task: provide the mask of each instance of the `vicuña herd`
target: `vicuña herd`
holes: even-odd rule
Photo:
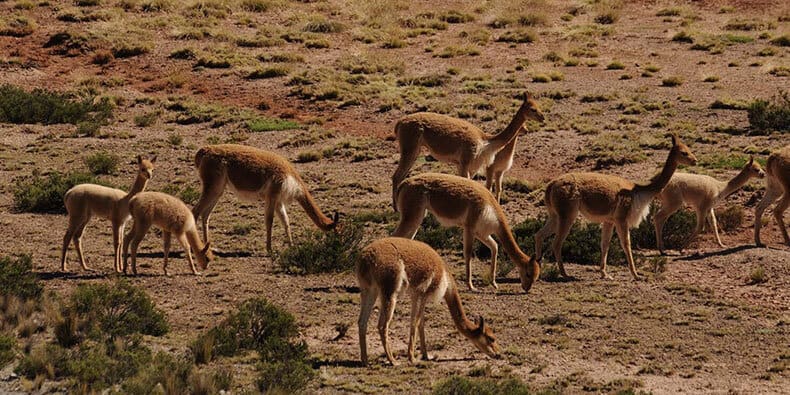
[[[542,122],[545,116],[529,93],[505,130],[491,136],[466,121],[434,113],[416,113],[401,118],[394,127],[402,156],[392,177],[392,203],[401,219],[392,236],[374,241],[363,249],[355,271],[361,291],[361,310],[358,323],[361,360],[368,363],[366,334],[369,317],[378,300],[380,307],[378,329],[388,362],[395,363],[387,338],[398,295],[406,289],[411,297],[411,322],[407,357],[413,362],[415,337],[419,331],[421,355],[427,360],[424,311],[427,303],[444,298],[457,330],[482,352],[494,358],[500,352],[492,330],[481,316],[477,323],[468,319],[462,306],[456,283],[440,256],[429,245],[413,240],[427,212],[432,213],[442,225],[462,227],[467,288],[473,289],[471,263],[475,238],[491,249],[490,284],[497,289],[496,273],[498,245],[494,235],[519,272],[522,289],[527,292],[539,277],[544,238],[555,235],[551,248],[562,276],[567,276],[561,254],[562,245],[578,215],[602,224],[600,276],[610,278],[606,271],[607,255],[612,235],[616,229],[633,278],[639,279],[632,254],[629,231],[644,219],[654,198],[662,203],[654,219],[659,252],[664,253],[663,226],[668,217],[686,203],[696,211],[697,225],[689,240],[698,236],[707,220],[711,222],[718,244],[723,247],[712,207],[755,177],[766,177],[766,193],[755,209],[754,241],[759,247],[763,211],[779,198],[773,212],[786,244],[790,244],[782,213],[790,206],[790,145],[769,156],[765,170],[752,158],[732,180],[724,183],[708,176],[676,172],[679,165],[694,165],[698,159],[676,134],[671,136],[672,147],[661,171],[645,184],[610,175],[597,173],[571,173],[558,176],[547,185],[544,198],[549,219],[535,235],[535,255],[529,258],[518,245],[500,203],[503,173],[511,168],[518,137],[528,120]],[[227,186],[242,200],[263,201],[267,252],[272,253],[272,226],[275,215],[284,226],[288,244],[293,243],[286,206],[296,200],[319,230],[330,231],[338,225],[337,211],[331,219],[322,213],[293,164],[278,154],[243,145],[226,144],[204,146],[195,154],[195,165],[202,184],[202,194],[192,210],[175,197],[163,193],[143,191],[152,176],[156,158],[137,157],[138,176],[129,192],[91,184],[76,185],[63,196],[68,213],[68,226],[62,245],[61,268],[65,271],[67,246],[73,242],[83,269],[89,270],[80,243],[85,226],[94,215],[111,220],[115,271],[126,273],[130,246],[132,273],[137,274],[136,258],[138,245],[152,225],[161,229],[164,243],[164,272],[166,276],[171,239],[174,235],[184,248],[192,273],[199,274],[190,250],[196,255],[200,270],[205,270],[212,258],[208,228],[210,215]],[[456,165],[460,176],[432,173],[407,176],[424,145],[436,159]],[[485,186],[470,178],[484,169],[486,176]],[[125,224],[132,217],[134,224],[131,232],[123,238]],[[197,221],[202,219],[203,241],[198,234]]]

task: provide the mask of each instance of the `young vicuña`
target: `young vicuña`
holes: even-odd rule
[[[380,306],[378,328],[382,344],[389,362],[395,366],[395,361],[389,346],[388,338],[389,326],[393,316],[398,296],[405,287],[411,297],[411,320],[408,351],[409,362],[414,362],[415,333],[419,330],[420,344],[423,359],[429,360],[425,337],[425,304],[444,298],[457,330],[480,350],[491,357],[498,357],[499,349],[493,332],[481,316],[477,325],[466,317],[455,282],[440,256],[427,244],[409,239],[390,237],[374,241],[363,249],[355,270],[361,293],[361,310],[358,323],[361,358],[364,365],[368,363],[366,334],[368,321],[375,304],[379,300]]]
[[[504,212],[490,191],[480,184],[470,179],[452,175],[433,173],[425,173],[408,178],[402,182],[397,192],[397,205],[400,209],[400,222],[392,236],[414,238],[427,212],[432,212],[443,226],[459,226],[463,228],[464,258],[466,266],[467,285],[470,289],[474,289],[471,276],[471,260],[474,254],[473,244],[475,237],[489,248],[492,254],[490,271],[492,284],[496,289],[497,242],[490,235],[495,234],[503,246],[504,250],[517,267],[520,275],[522,287],[526,293],[539,275],[539,265],[522,252],[516,242]]]
[[[395,134],[400,146],[400,159],[396,170],[392,178],[393,207],[398,210],[396,195],[398,186],[405,179],[420,153],[421,147],[425,146],[436,159],[456,165],[460,176],[469,178],[481,169],[492,164],[497,153],[515,139],[526,121],[530,119],[542,122],[545,117],[528,91],[519,109],[507,127],[497,135],[488,135],[477,127],[466,121],[440,114],[424,112],[407,115],[399,120],[395,127]],[[512,150],[510,156],[501,159],[512,162]]]
[[[137,275],[136,257],[139,244],[152,225],[158,227],[162,232],[164,247],[164,257],[163,270],[165,275],[169,275],[167,268],[171,236],[175,236],[184,249],[186,257],[193,274],[200,274],[197,270],[190,251],[190,247],[195,253],[202,271],[206,268],[213,257],[209,248],[209,243],[203,244],[198,234],[196,224],[191,211],[181,200],[170,195],[158,192],[142,192],[130,200],[129,209],[134,222],[130,234],[125,237],[123,245],[124,257],[123,272],[127,273],[127,262],[129,249],[131,245],[131,256],[132,272]]]
[[[753,177],[763,178],[765,174],[760,164],[751,157],[749,161],[736,176],[727,182],[719,181],[710,176],[677,172],[672,177],[664,189],[656,197],[661,203],[661,209],[656,213],[654,222],[658,249],[663,255],[664,247],[662,233],[663,227],[666,221],[671,215],[682,207],[684,203],[690,206],[695,210],[697,223],[694,232],[688,240],[693,241],[701,231],[705,222],[709,218],[719,246],[725,247],[721,240],[714,211],[714,206],[744,185]]]
[[[285,206],[295,199],[303,208],[313,222],[323,231],[328,231],[336,227],[338,216],[336,212],[333,220],[326,217],[317,206],[305,184],[296,170],[288,160],[274,153],[247,146],[231,144],[205,146],[196,153],[195,162],[202,184],[202,192],[200,198],[194,207],[193,212],[196,220],[202,217],[203,233],[206,243],[210,241],[208,228],[209,218],[214,207],[228,185],[241,199],[252,201],[264,201],[264,218],[266,229],[266,249],[271,254],[271,242],[273,219],[275,214],[284,226],[288,242],[292,243],[291,229]]]
[[[638,184],[617,176],[594,173],[571,173],[560,176],[549,183],[545,192],[545,203],[549,214],[547,222],[535,235],[535,254],[533,259],[542,259],[542,245],[545,238],[553,234],[555,238],[552,244],[553,252],[562,276],[568,277],[563,265],[561,253],[562,245],[579,213],[590,221],[602,223],[601,248],[601,265],[600,270],[602,278],[612,278],[606,272],[606,261],[613,230],[616,229],[628,262],[630,271],[634,279],[639,279],[632,255],[629,228],[638,226],[647,214],[652,200],[668,183],[679,164],[694,165],[697,159],[690,150],[676,135],[672,135],[672,147],[661,172],[646,184]]]
[[[113,237],[114,265],[116,272],[121,272],[121,244],[126,222],[130,219],[129,208],[129,200],[144,189],[151,176],[156,158],[147,159],[137,156],[137,164],[138,170],[136,178],[129,192],[94,184],[79,184],[68,190],[64,196],[64,204],[68,213],[68,226],[63,239],[61,258],[61,270],[66,272],[66,255],[69,243],[73,241],[80,262],[84,270],[90,270],[85,261],[82,248],[82,237],[84,229],[94,215],[111,221]]]

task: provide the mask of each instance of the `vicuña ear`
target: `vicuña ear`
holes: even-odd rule
[[[677,134],[676,133],[672,133],[671,138],[673,146],[676,146],[678,144],[679,138]]]
[[[210,242],[207,242],[204,247],[201,251],[202,254],[205,254],[209,252],[210,248]]]
[[[530,92],[529,91],[525,91],[525,93],[524,97],[525,101],[533,98],[532,97],[532,96]]]
[[[155,163],[157,159],[157,156],[153,156],[150,160],[151,163]]]
[[[479,328],[483,329],[485,325],[485,321],[482,315],[480,317],[479,315],[478,325],[479,323]]]
[[[339,220],[340,215],[338,211],[335,211],[333,217],[333,223],[337,224]]]
[[[754,156],[752,155],[750,155],[750,159],[748,165],[752,165],[754,162]]]
[[[137,163],[140,164],[142,163],[142,159],[141,155],[137,155]]]

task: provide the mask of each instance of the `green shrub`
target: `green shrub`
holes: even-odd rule
[[[114,174],[116,171],[120,160],[119,156],[102,151],[100,151],[89,156],[84,159],[85,163],[91,172],[96,175],[103,174]]]
[[[747,110],[749,122],[752,129],[760,134],[769,130],[784,131],[790,130],[790,93],[783,91],[771,101],[757,99],[750,104]]]
[[[16,337],[11,334],[0,333],[0,368],[4,367],[7,364],[14,359],[15,355],[16,341]]]
[[[256,383],[259,390],[264,393],[293,393],[298,392],[304,388],[315,375],[314,371],[310,365],[302,360],[287,359],[283,361],[262,362],[259,366],[259,375]]]
[[[69,95],[38,89],[28,92],[20,88],[8,84],[0,86],[0,123],[27,124],[41,123],[45,125],[65,123],[76,124],[86,121],[93,121],[102,122],[111,116],[112,104],[107,100],[94,101],[93,96],[79,100],[72,99]]]
[[[78,172],[73,172],[65,174],[56,171],[45,176],[35,173],[31,176],[14,179],[13,192],[14,208],[20,212],[45,213],[66,213],[63,201],[64,194],[75,185],[85,183],[98,183],[94,175]]]
[[[683,81],[684,80],[680,77],[676,76],[669,76],[671,77],[664,78],[662,81],[662,86],[669,87],[674,87],[682,85]]]
[[[14,368],[16,373],[30,379],[41,376],[51,379],[62,376],[65,372],[66,363],[69,359],[68,350],[56,344],[47,343],[34,348],[20,360],[19,364]]]
[[[0,259],[0,297],[13,296],[24,299],[38,298],[41,295],[42,287],[38,280],[37,276],[32,272],[32,259],[30,255],[21,255],[16,257],[4,256]]]
[[[344,272],[350,270],[354,265],[361,248],[362,240],[364,234],[362,225],[350,223],[328,232],[310,231],[284,250],[277,256],[276,261],[284,272],[297,275],[336,272]]]
[[[297,129],[301,126],[297,122],[289,120],[285,120],[277,118],[254,118],[246,122],[246,126],[249,131],[254,132],[275,131]]]
[[[614,61],[607,65],[606,69],[609,70],[621,70],[625,68],[625,65],[622,63],[618,61]]]
[[[497,37],[496,41],[500,42],[517,43],[531,43],[537,40],[537,36],[534,32],[526,30],[514,30],[512,31],[508,31]]]
[[[140,115],[134,117],[133,121],[136,126],[141,127],[147,127],[153,125],[156,121],[160,115],[161,112],[155,111]]]
[[[742,206],[738,205],[728,205],[726,208],[716,213],[717,222],[722,231],[727,232],[735,231],[741,227],[745,220],[745,212]]]
[[[158,393],[157,388],[160,384],[165,394],[179,394],[194,393],[189,390],[188,380],[190,375],[193,371],[193,365],[187,360],[179,358],[161,352],[156,354],[152,361],[141,368],[137,374],[125,381],[121,387],[124,393],[135,395],[145,395]]]
[[[460,229],[456,227],[446,227],[440,224],[433,214],[429,213],[424,219],[416,235],[415,239],[426,243],[435,249],[455,249],[462,245],[462,234]]]
[[[774,45],[781,46],[785,47],[790,46],[790,36],[788,35],[782,35],[771,40],[770,43]]]
[[[754,285],[763,283],[768,280],[765,270],[763,266],[759,266],[751,270],[747,284]]]
[[[433,395],[527,395],[531,393],[530,389],[525,383],[515,378],[503,379],[470,378],[454,375],[441,381],[433,388]]]
[[[0,36],[23,37],[30,35],[36,30],[37,26],[36,21],[20,14],[9,15],[9,16],[0,18]]]
[[[318,33],[337,33],[343,31],[344,27],[342,23],[327,20],[326,18],[320,15],[312,17],[310,21],[303,27],[303,31],[307,32]]]
[[[688,210],[679,210],[670,216],[665,223],[662,233],[663,236],[665,249],[678,250],[685,248],[689,238],[693,232],[696,224],[696,217],[694,213]],[[658,209],[658,205],[652,204],[649,212],[647,216],[636,229],[631,230],[632,245],[636,248],[649,249],[653,249],[657,248],[657,244],[654,223],[654,216]]]
[[[65,308],[64,316],[68,316],[72,311],[80,321],[79,326],[88,337],[98,340],[109,340],[134,334],[161,336],[167,333],[169,329],[167,322],[163,313],[155,307],[153,302],[143,289],[136,287],[125,281],[117,281],[113,284],[80,284],[71,295],[70,305]]]

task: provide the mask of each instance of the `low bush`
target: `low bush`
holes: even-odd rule
[[[679,210],[669,217],[665,223],[662,231],[665,249],[678,250],[682,249],[687,246],[688,239],[691,235],[696,225],[696,217],[694,213],[688,210]],[[648,215],[637,228],[631,230],[632,245],[636,248],[651,249],[657,249],[657,243],[654,225],[654,216],[658,209],[658,205],[652,204]]]
[[[145,365],[140,367],[135,375],[126,380],[121,386],[122,392],[134,395],[143,395],[159,393],[170,394],[180,394],[193,393],[188,382],[190,376],[194,370],[193,366],[190,361],[160,352]],[[156,388],[161,386],[161,389]]]
[[[722,231],[727,232],[735,231],[741,227],[745,220],[745,211],[741,205],[729,205],[722,210],[716,212],[717,222]]]
[[[42,294],[42,287],[38,280],[37,276],[32,272],[32,259],[30,255],[22,255],[17,257],[5,256],[0,259],[0,296],[6,297],[11,296],[24,299],[36,299]]]
[[[790,130],[790,93],[787,91],[782,91],[771,101],[760,99],[755,100],[748,106],[747,110],[749,123],[754,134],[763,134],[768,131],[774,130],[787,132],[786,131]]]
[[[326,232],[310,231],[281,252],[275,260],[285,273],[302,275],[307,274],[344,272],[353,268],[362,245],[364,232],[362,225],[351,222],[342,224],[334,230]]]
[[[80,99],[75,99],[66,94],[59,93],[38,89],[28,92],[15,86],[8,84],[0,86],[0,122],[4,123],[25,124],[31,124],[40,123],[45,125],[65,123],[76,124],[90,121],[103,122],[111,116],[112,104],[107,100],[96,100],[92,97]]]
[[[662,80],[662,86],[669,87],[674,87],[682,85],[683,81],[684,80],[680,77],[676,76],[669,76],[671,77],[667,77]]]
[[[14,359],[15,355],[16,341],[16,337],[10,334],[0,333],[0,368],[4,367],[7,364]]]
[[[102,151],[100,151],[89,156],[84,159],[85,163],[90,171],[95,175],[104,174],[114,174],[117,170],[118,165],[120,162],[120,156]]]
[[[85,183],[99,183],[93,175],[80,172],[62,173],[55,171],[45,176],[35,172],[31,177],[21,177],[14,180],[13,191],[14,209],[20,212],[45,213],[66,213],[63,201],[64,194],[75,185]]]
[[[263,392],[280,390],[289,393],[297,392],[305,387],[315,374],[307,359],[307,345],[303,342],[297,342],[298,329],[293,315],[269,302],[264,298],[246,300],[238,309],[218,325],[196,339],[190,347],[197,363],[207,363],[219,356],[232,356],[244,351],[257,351],[261,360],[258,367],[260,376],[257,381],[258,388]]]
[[[601,229],[599,224],[576,221],[562,247],[563,262],[571,262],[579,264],[599,264],[601,259],[600,244]],[[545,225],[545,217],[534,219],[528,219],[514,226],[513,233],[519,245],[527,255],[534,255],[535,249],[534,234]],[[625,256],[614,233],[608,254],[608,262],[615,264],[625,262]],[[544,240],[543,250],[544,256],[548,256],[552,262],[554,258],[550,248],[553,236]]]

